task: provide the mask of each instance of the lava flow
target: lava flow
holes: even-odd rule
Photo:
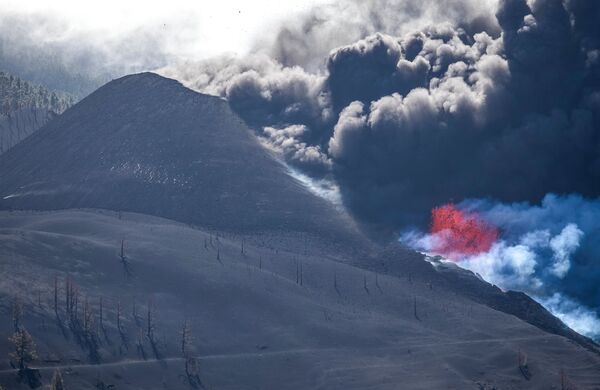
[[[453,203],[432,209],[432,213],[431,234],[436,238],[432,249],[436,253],[448,258],[456,261],[465,256],[475,255],[488,251],[499,236],[499,229],[483,220],[477,213],[461,211]]]

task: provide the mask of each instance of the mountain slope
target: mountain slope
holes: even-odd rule
[[[307,250],[300,244],[294,246],[280,241],[278,236],[245,236],[207,232],[183,224],[144,215],[103,211],[70,210],[51,212],[0,212],[0,259],[9,272],[0,282],[0,335],[0,374],[0,385],[15,390],[28,388],[15,383],[16,374],[5,358],[10,350],[8,335],[12,332],[11,305],[15,296],[23,303],[22,325],[33,335],[40,358],[31,364],[41,368],[42,382],[48,383],[56,366],[61,368],[68,389],[99,389],[114,385],[118,389],[188,389],[180,346],[182,325],[187,320],[193,333],[190,349],[199,360],[199,375],[207,389],[383,389],[432,389],[489,390],[561,388],[561,369],[577,389],[597,389],[600,385],[600,357],[559,336],[549,334],[522,321],[457,293],[455,289],[415,274],[410,277],[371,272],[338,262],[335,249],[315,248],[310,237]],[[68,277],[74,284],[80,307],[75,316],[65,314],[65,282]],[[85,313],[91,313],[93,327],[81,338],[97,340],[97,353],[91,354],[89,345],[78,338]],[[149,305],[152,309],[153,331],[158,342],[157,359],[146,334]],[[532,377],[527,381],[518,368],[519,355],[526,357]],[[132,276],[125,274],[120,257],[122,240]],[[55,277],[59,299],[56,314],[53,301]],[[410,264],[410,257],[395,257],[396,265]],[[121,313],[122,338],[117,321],[117,312]]]
[[[188,90],[175,81],[150,73],[144,73],[115,80],[102,87],[0,159],[0,208],[53,209],[90,207],[146,213],[211,228],[235,230],[288,230],[339,233],[347,230],[351,221],[333,210],[325,201],[314,196],[287,174],[284,167],[265,151],[247,128],[223,100]]]

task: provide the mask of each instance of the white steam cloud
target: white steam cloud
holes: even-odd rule
[[[548,194],[538,207],[527,203],[504,204],[481,200],[467,200],[457,206],[462,210],[479,213],[480,217],[501,230],[501,236],[488,251],[473,255],[464,255],[456,260],[459,265],[474,272],[487,281],[502,288],[527,292],[574,330],[594,338],[600,338],[600,319],[595,309],[599,290],[594,282],[600,275],[594,263],[600,254],[600,200],[589,200],[577,195],[561,196]],[[437,236],[423,232],[411,231],[400,236],[402,242],[413,248],[426,253],[435,253]]]
[[[555,293],[549,297],[537,297],[535,298],[568,326],[581,334],[596,338],[600,335],[600,318],[594,310],[588,309],[583,306],[574,300],[566,297],[559,293]]]

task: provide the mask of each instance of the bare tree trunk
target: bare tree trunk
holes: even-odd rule
[[[54,311],[57,319],[59,319],[58,308],[58,278],[59,277],[55,276],[54,281]]]
[[[413,304],[414,317],[419,321],[421,321],[421,320],[418,315],[417,310],[417,300],[415,295],[414,299]]]

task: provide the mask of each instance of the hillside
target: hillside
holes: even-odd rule
[[[563,379],[592,390],[600,387],[600,357],[598,345],[572,331],[525,294],[501,291],[472,273],[403,248],[397,243],[372,242],[350,217],[304,187],[259,142],[224,100],[194,92],[176,82],[147,72],[114,80],[55,118],[0,157],[0,255],[3,272],[0,288],[0,357],[10,354],[9,335],[20,326],[27,328],[37,345],[38,357],[31,366],[38,367],[46,384],[55,368],[61,368],[69,389],[108,388],[109,384],[121,389],[190,388],[180,343],[185,322],[193,330],[194,348],[184,354],[199,364],[199,377],[207,389],[366,389],[438,389],[557,389]],[[11,389],[27,388],[15,382],[16,371],[0,358],[0,384]],[[525,359],[533,377],[527,379],[518,365]],[[22,307],[16,326],[10,317]]]
[[[580,389],[596,389],[600,384],[600,357],[559,336],[553,335],[478,302],[421,275],[406,273],[401,276],[373,272],[339,263],[335,253],[309,239],[307,249],[301,240],[286,242],[267,234],[244,236],[203,231],[179,223],[138,214],[73,210],[53,212],[4,212],[0,214],[0,253],[5,269],[12,270],[0,283],[0,334],[12,333],[11,297],[19,297],[23,307],[22,325],[33,334],[39,358],[32,366],[41,367],[42,381],[48,383],[56,366],[61,368],[68,389],[95,389],[114,385],[118,389],[188,389],[180,346],[182,326],[187,319],[193,338],[193,355],[199,359],[199,375],[206,389],[510,389],[560,389],[561,374]],[[15,382],[16,375],[4,359],[10,347],[5,337],[0,338],[0,384],[10,389],[27,389]],[[65,313],[65,281],[71,280],[80,301],[75,320]],[[156,354],[146,335],[149,306],[158,350]],[[532,377],[527,381],[518,368],[519,354],[526,357]],[[85,311],[92,314],[92,325],[87,333],[80,329]],[[120,258],[121,239],[131,275],[127,276]],[[58,283],[58,316],[54,312],[53,296],[55,277]],[[400,266],[411,265],[411,258],[405,255],[393,259]],[[89,339],[97,340],[97,349],[91,354]],[[120,306],[122,332],[118,330],[117,313]]]

